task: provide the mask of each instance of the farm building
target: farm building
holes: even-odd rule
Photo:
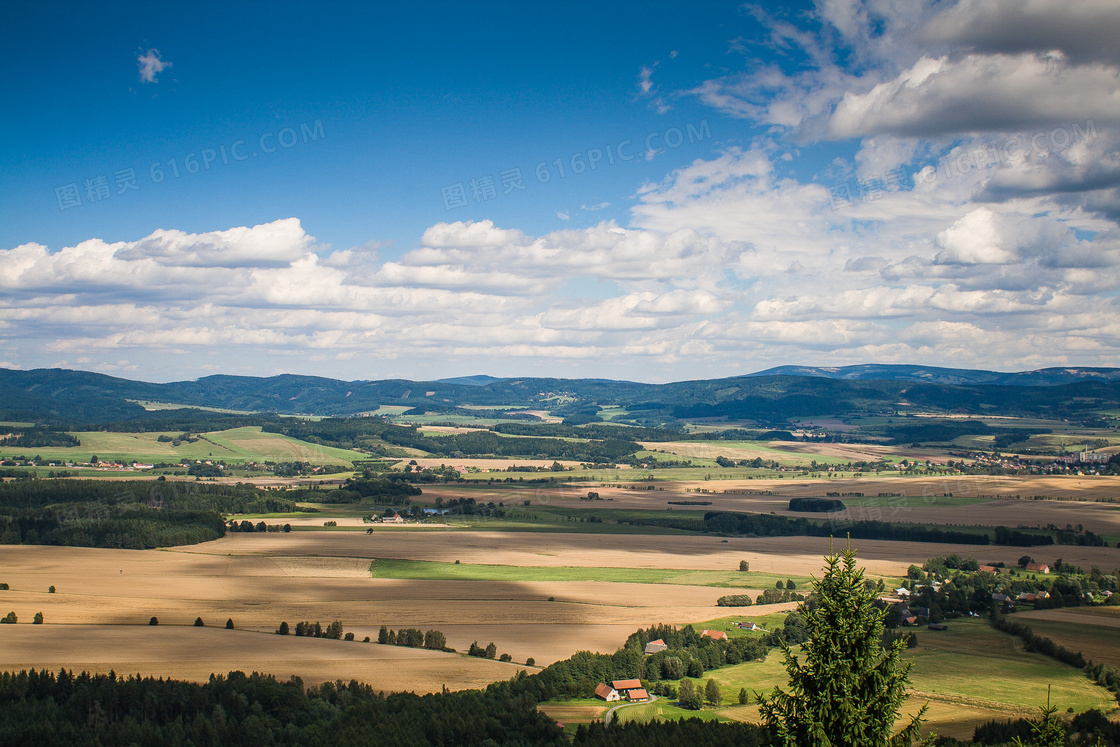
[[[640,702],[649,700],[649,694],[644,688],[636,688],[627,692],[627,700],[631,702]]]
[[[667,650],[668,647],[661,638],[648,642],[644,650],[644,654],[652,654]]]
[[[1046,564],[1032,562],[1025,565],[1025,570],[1035,572],[1046,574],[1050,574],[1050,567]]]
[[[702,630],[701,637],[709,637],[714,640],[727,640],[728,637],[726,633],[722,631]]]
[[[621,696],[616,689],[604,683],[600,683],[596,687],[594,692],[595,696],[605,701],[612,702],[621,700]]]
[[[642,685],[639,679],[629,679],[623,680],[614,681],[611,683],[614,689],[618,691],[622,696],[627,696],[631,690],[642,690]]]

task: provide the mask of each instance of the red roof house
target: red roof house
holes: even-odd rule
[[[616,689],[604,683],[599,683],[595,689],[595,696],[607,701],[617,701],[621,699],[621,696]]]

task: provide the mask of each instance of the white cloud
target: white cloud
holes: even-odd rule
[[[161,59],[161,55],[158,49],[151,48],[139,55],[137,59],[139,71],[140,82],[153,83],[157,82],[157,76],[168,67],[172,66],[171,62]]]
[[[846,92],[824,124],[823,136],[842,139],[880,133],[924,137],[953,133],[1011,132],[1029,128],[1068,126],[1087,119],[1120,122],[1120,90],[1117,86],[1117,69],[1103,64],[1072,65],[1059,53],[1013,55],[969,55],[959,60],[923,57],[893,79],[878,84],[865,93]]]

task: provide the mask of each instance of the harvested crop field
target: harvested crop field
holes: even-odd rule
[[[1081,652],[1087,659],[1120,668],[1120,607],[1094,607],[1090,608],[1066,608],[1017,613],[1010,619],[1029,625],[1035,634],[1049,638],[1071,650]]]
[[[464,650],[474,641],[495,643],[518,662],[532,657],[542,665],[584,649],[613,652],[634,629],[657,622],[700,622],[717,616],[716,600],[730,590],[716,587],[586,581],[468,581],[371,578],[369,557],[356,557],[357,552],[382,552],[387,544],[361,533],[303,532],[298,535],[265,534],[244,535],[176,550],[136,551],[34,546],[0,547],[0,566],[11,589],[0,593],[0,603],[19,617],[18,631],[37,611],[45,615],[44,629],[94,624],[147,629],[148,618],[157,616],[161,630],[183,630],[199,616],[211,627],[232,619],[239,630],[270,633],[282,622],[342,620],[346,631],[376,639],[380,625],[442,630],[453,648]],[[451,538],[471,535],[457,532],[387,532],[382,535],[421,555],[432,555]],[[233,668],[251,670],[262,657],[251,647],[224,657],[221,672]],[[32,664],[19,648],[0,649],[0,666]],[[444,676],[448,686],[467,686],[455,669]],[[50,650],[34,649],[43,666],[54,661]],[[469,670],[479,659],[453,659]],[[270,635],[246,640],[272,643]],[[170,662],[168,674],[176,674],[179,664]]]
[[[387,558],[524,566],[584,566],[588,567],[728,570],[737,568],[740,560],[749,560],[752,571],[800,576],[819,574],[823,556],[829,551],[830,539],[817,537],[774,537],[762,538],[671,535],[630,535],[444,530],[419,532],[390,530],[369,534],[353,532],[305,532],[286,534],[233,534],[216,541],[169,551],[177,554],[319,556]],[[986,546],[956,544],[852,540],[861,564],[874,576],[903,576],[910,564],[953,553],[1014,564],[1023,553],[1023,548],[990,545]],[[1110,568],[1120,564],[1120,551],[1116,548],[1069,546],[1057,546],[1033,549],[1033,554],[1049,561],[1050,554],[1077,565]]]
[[[295,674],[307,684],[355,679],[385,691],[439,692],[445,684],[452,689],[480,688],[497,679],[507,679],[527,667],[487,660],[468,659],[455,654],[373,644],[265,634],[211,627],[104,625],[45,625],[8,625],[3,632],[3,669],[16,670],[35,668],[85,670],[89,672],[167,676],[203,682],[213,673],[224,673],[234,670],[269,673],[284,681]]]
[[[11,589],[0,593],[0,613],[15,611],[20,624],[0,628],[0,667],[108,665],[118,670],[195,678],[232,669],[268,671],[284,677],[297,671],[305,680],[361,678],[377,688],[396,689],[405,678],[409,689],[463,688],[509,675],[495,673],[496,662],[415,651],[417,674],[403,676],[397,648],[346,642],[284,638],[271,634],[281,622],[342,620],[347,632],[376,639],[380,625],[442,630],[451,646],[463,652],[472,642],[493,643],[519,663],[532,656],[540,666],[583,650],[613,652],[634,629],[656,623],[697,623],[748,610],[714,606],[720,596],[742,590],[700,585],[625,582],[625,569],[678,569],[682,571],[734,572],[740,560],[750,561],[752,573],[804,577],[819,574],[827,538],[720,539],[715,537],[494,532],[434,529],[430,531],[238,533],[213,542],[167,550],[138,551],[38,546],[0,546],[0,574]],[[464,580],[372,578],[369,569],[374,558],[491,564],[548,569],[610,569],[609,580],[554,580],[551,570],[535,572],[539,579]],[[854,543],[862,563],[875,575],[900,576],[910,564],[938,554],[982,552],[985,560],[1015,561],[1021,549],[862,541]],[[1108,567],[1118,552],[1111,548],[1061,547],[1067,562]],[[161,646],[160,641],[194,640],[188,636],[227,634],[238,643],[228,648]],[[794,606],[750,607],[755,616]],[[28,625],[35,612],[44,613],[44,626]],[[232,618],[238,631],[214,630]],[[208,625],[201,631],[190,626],[198,616]],[[314,652],[302,660],[289,651]],[[152,615],[161,621],[155,628],[146,625]],[[310,643],[317,648],[277,648]]]

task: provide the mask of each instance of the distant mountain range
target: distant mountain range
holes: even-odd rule
[[[596,419],[601,406],[614,405],[626,408],[625,420],[639,424],[663,424],[695,418],[749,419],[777,424],[789,419],[849,413],[912,410],[1085,419],[1103,410],[1120,409],[1120,369],[1068,367],[1015,373],[915,366],[870,364],[835,368],[786,366],[739,377],[654,384],[598,379],[504,378],[479,375],[424,382],[404,380],[346,381],[290,374],[264,378],[220,375],[163,384],[132,381],[96,373],[60,369],[16,370],[0,369],[0,419],[79,424],[166,417],[141,406],[141,402],[167,403],[184,407],[218,408],[256,413],[344,416],[373,412],[383,405],[405,406],[419,413],[469,414],[490,406],[494,418],[511,409],[546,409],[575,423]]]
[[[905,365],[862,364],[839,367],[780,366],[749,375],[753,377],[768,376],[803,376],[852,380],[885,380],[957,385],[991,384],[1001,386],[1050,386],[1090,380],[1114,381],[1120,379],[1120,368],[1099,368],[1077,367],[1049,368],[1031,371],[1007,373],[993,371]]]

